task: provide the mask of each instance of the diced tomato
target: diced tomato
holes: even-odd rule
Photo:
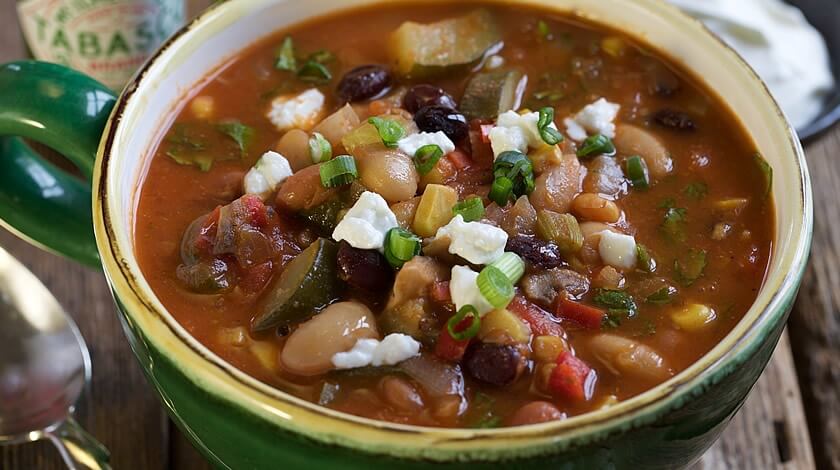
[[[270,260],[263,263],[249,268],[244,271],[239,281],[239,287],[246,293],[252,294],[260,292],[264,289],[272,274],[273,263]]]
[[[534,334],[538,336],[545,335],[564,337],[565,333],[559,322],[553,315],[530,302],[520,295],[516,295],[507,308],[509,310],[520,317],[529,324]]]
[[[583,361],[565,350],[558,356],[555,367],[552,372],[548,382],[548,387],[552,393],[573,401],[582,401],[589,400],[592,396],[597,379],[597,373]]]
[[[454,362],[457,362],[461,360],[471,340],[456,340],[449,332],[445,324],[438,338],[435,348],[435,354],[442,359]],[[465,318],[454,328],[456,332],[461,332],[470,326],[473,320],[472,316]]]
[[[562,295],[558,295],[555,304],[555,312],[558,317],[569,320],[576,323],[585,328],[594,329],[600,329],[604,318],[606,314],[604,310],[593,307],[577,302],[570,300]]]
[[[216,232],[221,211],[221,206],[217,206],[208,216],[201,228],[195,240],[195,246],[198,251],[208,256],[212,251],[216,236]]]
[[[446,303],[451,302],[451,294],[450,290],[449,281],[439,281],[432,284],[430,291],[430,298],[434,301],[440,303]]]
[[[480,126],[480,131],[481,141],[486,144],[490,144],[490,140],[489,135],[490,131],[495,127],[493,124],[483,124],[481,125]]]
[[[447,157],[452,163],[457,170],[461,170],[471,165],[471,161],[470,157],[466,153],[461,150],[457,148],[451,152],[447,154]]]
[[[247,213],[247,220],[249,224],[256,228],[260,229],[268,225],[268,216],[267,209],[262,200],[258,196],[247,194],[240,199]]]

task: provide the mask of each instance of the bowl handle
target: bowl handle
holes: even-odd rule
[[[89,77],[60,65],[33,61],[22,61],[0,65],[0,223],[21,237],[43,248],[63,255],[87,265],[100,266],[93,230],[91,208],[91,182],[96,154],[100,139],[116,99],[113,91]],[[24,137],[45,145],[61,153],[76,166],[82,178],[67,173],[41,157],[19,137]]]

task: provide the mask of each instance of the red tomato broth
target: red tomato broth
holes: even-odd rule
[[[564,132],[562,120],[600,96],[622,105],[617,121],[644,126],[650,113],[663,108],[690,110],[698,126],[689,133],[650,126],[666,145],[677,170],[644,191],[631,190],[619,201],[624,214],[617,226],[625,228],[655,256],[660,277],[672,279],[674,261],[688,246],[708,252],[706,271],[692,286],[681,286],[675,303],[654,306],[638,299],[639,313],[609,331],[653,348],[666,359],[673,373],[683,370],[720,342],[750,307],[762,283],[771,252],[774,215],[772,202],[764,200],[763,176],[753,162],[754,147],[731,112],[687,74],[637,46],[625,36],[542,11],[492,5],[506,44],[499,54],[508,66],[518,67],[530,77],[522,107],[554,106],[557,125]],[[420,413],[397,409],[386,401],[379,386],[381,375],[371,373],[331,372],[321,376],[303,377],[285,372],[277,357],[286,339],[271,332],[247,335],[239,345],[219,340],[222,330],[248,328],[260,296],[237,289],[218,295],[192,294],[176,276],[181,238],[192,221],[241,195],[241,175],[283,135],[263,116],[272,96],[301,91],[314,85],[296,81],[291,74],[274,70],[275,51],[286,35],[293,36],[296,48],[306,54],[326,47],[338,58],[330,65],[334,80],[318,87],[326,97],[326,116],[341,105],[333,90],[342,74],[358,65],[389,63],[382,39],[404,21],[430,22],[466,13],[475,7],[452,5],[434,9],[406,5],[382,6],[315,19],[276,34],[245,50],[197,88],[177,112],[173,126],[203,129],[206,148],[223,156],[205,173],[192,166],[176,164],[166,153],[177,128],[170,128],[155,150],[142,185],[136,218],[136,246],[139,263],[152,289],[164,305],[193,336],[231,364],[262,381],[317,404],[325,382],[339,384],[338,394],[327,406],[347,413],[400,423],[450,427],[497,426],[523,405],[536,400],[548,400],[569,417],[591,411],[613,399],[622,400],[638,395],[662,381],[623,377],[604,367],[586,345],[586,340],[600,333],[563,321],[567,341],[576,355],[597,371],[595,394],[589,401],[570,401],[533,391],[534,362],[515,383],[499,388],[467,378],[464,396],[470,405],[460,416],[441,412],[445,405],[418,387],[425,404]],[[231,139],[208,129],[189,107],[197,96],[211,96],[215,101],[213,123],[234,119],[254,129],[254,137],[241,159]],[[282,213],[278,223],[287,242],[279,252],[273,275],[315,238],[310,228]],[[668,313],[690,301],[714,306],[718,318],[699,333],[676,329]],[[708,235],[717,220],[711,202],[732,196],[749,199],[726,241],[715,241]],[[668,198],[687,213],[684,244],[671,242],[660,233],[665,210],[658,207]],[[670,97],[650,94],[648,72],[656,67],[669,71],[677,78],[681,89]],[[470,74],[429,80],[459,99]],[[628,47],[617,58],[598,50],[601,39],[607,35],[620,36]],[[706,184],[706,195],[698,199],[686,193],[687,185],[700,182]],[[633,271],[624,277],[627,287],[649,276]],[[553,39],[540,39],[537,24],[545,20]],[[535,99],[533,94],[545,89],[561,95],[555,99]],[[360,299],[381,310],[381,300]],[[593,289],[581,300],[592,306]],[[360,296],[346,291],[342,300]]]

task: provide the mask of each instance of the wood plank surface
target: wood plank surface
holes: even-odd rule
[[[785,334],[768,367],[745,404],[720,439],[691,470],[765,469],[804,470],[814,469],[840,470],[840,395],[840,331],[837,314],[840,308],[840,274],[837,270],[840,242],[840,160],[834,157],[840,152],[840,128],[808,148],[815,187],[817,231],[814,240],[814,253],[796,309],[790,322],[792,348]],[[100,273],[37,250],[0,229],[0,243],[40,277],[77,321],[91,348],[94,367],[91,391],[83,399],[78,414],[80,422],[110,449],[115,469],[143,469],[200,470],[211,468],[168,420],[141,374],[121,331],[104,278]],[[60,469],[64,468],[57,454],[47,443],[0,447],[0,470]],[[13,0],[0,0],[0,63],[25,57],[25,51],[17,23]],[[210,0],[188,0],[190,12],[198,12]],[[802,383],[808,419],[807,424],[796,375]],[[816,452],[816,463],[809,440],[809,424]],[[792,352],[798,369],[793,367]]]
[[[815,211],[815,227],[811,257],[794,311],[789,322],[789,330],[793,346],[793,353],[811,432],[817,468],[840,470],[840,129],[836,128],[806,149],[809,167],[814,189]]]

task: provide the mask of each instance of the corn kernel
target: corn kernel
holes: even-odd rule
[[[553,363],[561,353],[567,349],[563,339],[555,336],[539,336],[534,339],[533,346],[534,357],[537,362],[548,362]]]
[[[716,313],[714,309],[702,304],[688,304],[671,314],[671,319],[680,329],[688,331],[697,331],[704,328],[710,323],[716,319]]]
[[[199,96],[194,98],[190,104],[190,108],[194,116],[200,119],[207,120],[213,117],[215,105],[214,98],[211,96]]]
[[[601,44],[601,49],[609,55],[613,57],[618,57],[623,56],[626,50],[626,44],[624,40],[618,37],[614,36],[609,36],[602,39]]]

